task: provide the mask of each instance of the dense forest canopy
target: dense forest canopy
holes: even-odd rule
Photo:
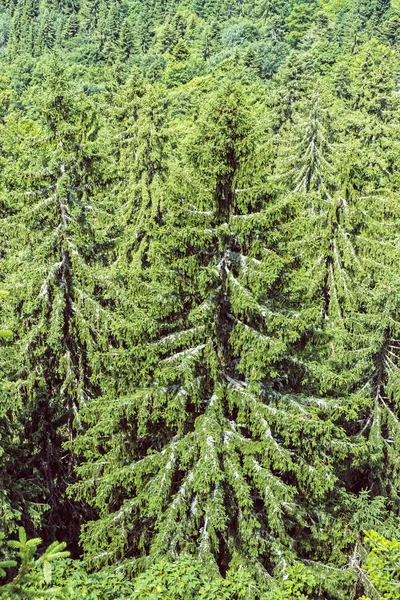
[[[400,598],[400,61],[400,2],[385,0],[0,0],[0,598],[85,598],[316,600]]]

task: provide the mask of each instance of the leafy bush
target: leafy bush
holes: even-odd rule
[[[133,583],[125,578],[121,572],[117,573],[111,569],[104,569],[95,573],[88,573],[83,562],[67,559],[58,563],[54,568],[54,580],[63,590],[62,600],[74,600],[78,599],[93,600],[121,600],[131,598],[133,590]]]
[[[370,547],[370,552],[363,568],[364,568],[372,585],[379,593],[381,598],[389,600],[398,600],[400,597],[400,542],[394,539],[390,540],[374,531],[369,531],[366,536],[366,540]]]
[[[36,559],[35,555],[41,542],[39,538],[27,540],[25,530],[20,527],[18,540],[5,542],[4,537],[0,535],[0,546],[6,558],[0,561],[0,578],[8,577],[9,581],[0,586],[0,599],[9,600],[44,600],[48,598],[52,600],[74,600],[78,599],[93,600],[119,600],[130,598],[133,590],[133,584],[125,580],[123,575],[105,569],[95,574],[88,574],[85,570],[83,563],[69,559],[69,552],[65,551],[65,543],[54,542]]]
[[[225,579],[218,575],[211,575],[199,561],[189,556],[183,556],[178,561],[171,563],[163,560],[148,570],[135,581],[134,591],[131,600],[232,600],[249,599],[253,597],[254,584],[244,571],[239,569],[234,575]]]

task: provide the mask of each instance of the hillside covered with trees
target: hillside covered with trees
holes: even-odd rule
[[[393,0],[309,0],[0,0],[0,598],[10,599],[335,600],[400,599],[400,2]]]

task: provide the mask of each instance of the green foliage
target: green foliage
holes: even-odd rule
[[[9,330],[5,329],[1,329],[0,332],[0,338],[6,339],[10,339],[12,336],[12,332]],[[3,298],[8,296],[8,292],[1,290],[0,291],[0,298]]]
[[[284,229],[295,212],[284,199],[265,201],[269,191],[264,176],[264,156],[257,144],[256,121],[239,84],[227,84],[205,103],[188,141],[184,167],[178,177],[171,175],[165,179],[163,203],[143,210],[137,203],[136,238],[142,239],[129,277],[132,288],[130,338],[135,359],[127,392],[122,398],[110,395],[95,402],[84,414],[90,429],[76,441],[75,448],[87,458],[78,469],[82,480],[72,489],[100,512],[100,517],[84,527],[82,540],[92,565],[115,561],[123,554],[134,569],[163,557],[175,558],[182,553],[194,554],[207,563],[246,569],[256,577],[286,569],[297,554],[312,549],[327,561],[335,542],[341,549],[340,533],[332,537],[332,495],[340,488],[330,462],[347,457],[352,448],[339,421],[346,416],[336,401],[322,398],[326,389],[311,372],[302,380],[298,365],[307,370],[308,348],[300,339],[322,317],[318,295],[310,295],[307,307],[302,307],[300,299],[307,294],[296,265],[283,247]],[[161,197],[155,179],[146,188],[147,200]],[[308,534],[295,553],[293,539],[307,528]],[[314,513],[320,525],[314,528],[312,522]],[[335,451],[329,446],[334,438]]]
[[[400,133],[398,75],[399,15],[387,0],[251,1],[206,0],[3,0],[0,9],[0,250],[1,324],[0,339],[0,530],[10,536],[22,525],[33,538],[7,546],[1,567],[6,598],[12,584],[21,597],[89,598],[160,597],[354,600],[360,595],[396,597],[395,541],[400,509],[400,480],[399,145]],[[39,537],[47,547],[54,539],[66,540],[75,558],[83,552],[84,564],[56,555],[65,549],[54,545],[36,558]],[[367,539],[373,549],[364,568],[364,529],[377,531]]]
[[[369,580],[367,586],[367,590],[373,598],[377,592],[380,598],[391,599],[399,598],[400,588],[400,542],[394,539],[390,540],[374,531],[371,531],[366,534],[365,540],[369,548],[369,553],[363,567],[368,576]]]
[[[292,44],[296,45],[304,36],[307,31],[311,26],[313,24],[316,10],[316,3],[312,2],[306,2],[304,3],[296,3],[286,19],[286,24],[288,29],[287,40]]]
[[[24,406],[20,419],[25,430],[22,443],[29,457],[19,468],[19,477],[42,489],[37,501],[47,505],[45,496],[50,497],[54,516],[49,515],[49,525],[54,518],[53,533],[64,521],[72,526],[74,521],[64,515],[59,493],[73,478],[71,457],[62,449],[62,445],[80,425],[78,410],[97,390],[96,352],[105,342],[111,317],[105,302],[99,302],[99,295],[105,296],[109,279],[103,275],[101,262],[95,260],[96,251],[101,245],[101,236],[95,235],[92,215],[98,214],[93,203],[93,188],[101,182],[97,179],[99,156],[95,144],[96,128],[93,107],[83,96],[73,98],[58,58],[54,57],[46,64],[45,78],[40,95],[35,97],[40,106],[37,123],[27,120],[11,119],[4,131],[3,143],[11,154],[18,152],[17,165],[5,170],[3,177],[3,191],[12,210],[4,223],[3,239],[8,252],[2,266],[6,287],[13,290],[13,322],[16,354],[12,352],[5,356],[14,385],[8,387],[8,393]],[[15,181],[15,167],[19,173]]]
[[[263,596],[263,600],[275,600],[277,597],[280,600],[308,600],[318,596],[321,589],[321,578],[314,571],[314,569],[298,564],[288,570],[286,579],[282,582],[276,582],[273,586],[272,591]]]
[[[0,576],[5,577],[5,568],[13,568],[18,566],[18,570],[14,577],[7,583],[0,586],[0,597],[11,600],[19,598],[36,600],[47,597],[54,598],[63,598],[61,588],[55,587],[51,587],[52,579],[53,563],[69,556],[69,552],[65,551],[66,543],[62,543],[54,542],[41,554],[39,558],[35,558],[36,551],[41,542],[40,538],[27,539],[25,529],[19,528],[19,539],[16,541],[8,541],[7,546],[12,550],[17,551],[18,560],[4,560],[0,562]],[[4,543],[4,538],[0,538],[0,542]]]
[[[210,574],[203,564],[192,557],[182,555],[176,563],[169,563],[165,561],[156,564],[135,580],[132,600],[195,600],[210,600],[217,598],[224,600],[237,600],[254,597],[256,592],[255,584],[245,573],[240,570],[235,573],[230,574],[224,579],[218,573]]]
[[[81,562],[69,560],[69,552],[65,551],[65,543],[54,542],[36,558],[37,550],[41,543],[41,539],[27,539],[24,529],[20,528],[18,541],[9,541],[4,545],[4,536],[0,536],[1,549],[7,556],[7,560],[0,560],[0,577],[6,577],[6,568],[9,572],[8,581],[0,585],[0,598],[7,600],[42,600],[47,597],[53,600],[74,600],[78,598],[85,598],[89,600],[120,600],[124,598],[131,598],[134,590],[134,584],[126,580],[122,574],[109,571],[102,571],[95,574],[88,574]]]

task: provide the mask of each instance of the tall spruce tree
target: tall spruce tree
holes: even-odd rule
[[[399,201],[393,187],[395,181],[392,148],[398,125],[396,114],[397,97],[390,93],[390,69],[380,67],[375,76],[381,78],[381,85],[368,85],[365,78],[366,67],[372,68],[370,50],[366,49],[367,64],[361,55],[355,59],[357,66],[353,88],[357,91],[357,116],[343,105],[351,103],[351,99],[343,99],[340,118],[333,121],[318,105],[304,106],[294,118],[296,126],[283,135],[282,152],[277,166],[285,175],[284,194],[294,195],[300,205],[296,225],[297,235],[290,234],[290,244],[302,258],[310,285],[322,299],[325,318],[322,328],[327,338],[324,380],[330,382],[347,403],[353,397],[356,421],[350,420],[347,426],[361,445],[363,436],[369,441],[363,459],[354,459],[353,466],[344,477],[348,490],[358,493],[362,489],[369,489],[374,495],[386,497],[390,506],[398,510],[397,484],[398,470],[397,455],[399,424],[396,389],[398,356],[398,304],[396,299],[398,280],[398,233]]]
[[[40,99],[39,127],[32,130],[25,124],[24,133],[30,135],[24,142],[25,153],[15,167],[10,165],[4,176],[3,189],[13,213],[2,222],[6,252],[2,265],[5,276],[4,286],[13,290],[15,314],[13,325],[15,333],[15,350],[11,357],[18,362],[9,368],[14,380],[13,393],[23,406],[24,445],[28,458],[16,467],[15,479],[35,480],[39,488],[36,500],[50,506],[44,521],[43,537],[53,538],[60,529],[69,541],[76,541],[76,528],[84,515],[64,495],[66,485],[74,480],[73,467],[76,460],[63,446],[81,426],[79,411],[97,393],[99,385],[99,370],[98,351],[105,347],[111,318],[106,301],[108,280],[97,254],[102,242],[101,230],[96,228],[100,221],[101,211],[96,201],[96,191],[100,183],[99,158],[96,142],[96,128],[92,105],[82,96],[74,99],[71,84],[66,78],[64,67],[57,58],[51,58]]]
[[[86,453],[86,463],[79,467],[78,494],[97,508],[100,518],[85,527],[82,539],[88,558],[97,564],[131,557],[134,568],[139,568],[144,557],[177,556],[182,552],[191,552],[223,572],[240,565],[261,576],[285,567],[299,555],[312,553],[313,543],[324,545],[328,498],[337,484],[333,463],[347,453],[344,431],[333,421],[342,412],[318,396],[324,386],[304,372],[302,357],[308,355],[307,341],[316,321],[321,319],[318,301],[308,295],[308,304],[304,304],[306,281],[291,275],[297,264],[281,248],[282,224],[291,216],[290,204],[271,200],[265,180],[266,170],[256,146],[256,127],[240,86],[228,84],[203,108],[198,131],[191,144],[191,184],[178,172],[176,182],[168,181],[162,223],[152,232],[147,263],[133,276],[137,294],[130,327],[136,340],[130,392],[123,398],[104,398],[85,414],[91,425],[87,435],[78,437],[76,448]]]
[[[140,83],[136,82],[137,88],[133,90],[134,96],[129,100],[133,103],[124,123],[125,127],[124,134],[126,145],[121,154],[121,170],[124,176],[122,185],[123,195],[122,217],[124,222],[124,232],[121,245],[122,253],[121,258],[129,263],[139,257],[145,262],[152,228],[160,221],[164,194],[163,188],[167,177],[167,144],[168,138],[165,122],[166,104],[162,89],[157,89],[154,85],[151,89],[140,88]],[[134,252],[140,248],[140,252]]]
[[[399,129],[398,110],[398,95],[393,93],[396,84],[393,52],[372,40],[353,62],[353,97],[350,103],[351,111],[343,131],[343,146],[347,149],[340,173],[342,195],[350,208],[354,252],[362,268],[362,279],[365,290],[356,315],[356,329],[358,363],[364,366],[363,379],[371,395],[370,405],[364,416],[363,433],[368,435],[371,455],[363,470],[363,485],[371,489],[374,494],[386,496],[389,505],[398,511],[398,474],[399,414],[396,389],[398,357],[399,308],[397,298],[399,270],[398,239],[399,205],[397,174],[397,138]]]

